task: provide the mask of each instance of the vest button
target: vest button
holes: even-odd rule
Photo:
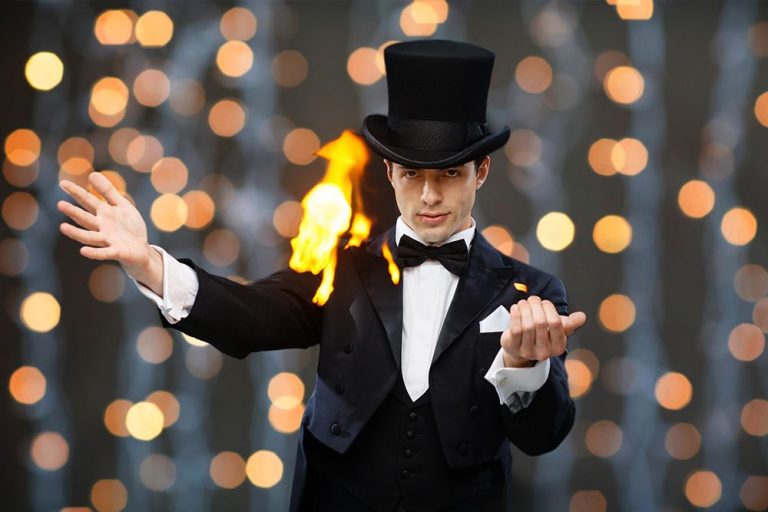
[[[407,469],[403,469],[401,473],[403,479],[408,479],[410,475],[410,473]]]
[[[341,427],[337,423],[333,423],[330,428],[331,433],[335,435],[339,435],[341,431]]]
[[[344,388],[344,384],[342,383],[337,383],[335,387],[336,392],[339,394],[343,394],[345,389]]]
[[[344,346],[344,351],[348,354],[350,354],[353,350],[353,345],[351,341]]]
[[[461,444],[459,448],[459,451],[462,456],[466,456],[468,454],[469,450],[469,446],[466,444]]]
[[[478,405],[473,405],[469,408],[469,412],[472,417],[477,417],[479,413],[479,409],[480,409]]]
[[[414,422],[418,419],[418,415],[414,412],[410,412],[408,416],[410,420],[410,421]]]
[[[404,449],[403,453],[406,458],[411,458],[412,456],[412,452],[410,449],[406,448],[407,449]]]
[[[413,430],[408,430],[406,433],[406,437],[409,439],[413,439],[415,436],[415,434]]]

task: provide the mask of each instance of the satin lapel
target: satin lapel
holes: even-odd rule
[[[438,338],[432,361],[432,365],[451,344],[479,315],[491,301],[495,299],[510,281],[514,273],[514,265],[506,266],[496,251],[477,230],[472,243],[466,269],[461,276]]]
[[[395,231],[394,226],[367,244],[367,253],[359,253],[357,260],[357,269],[363,285],[385,329],[390,346],[398,369],[401,368],[402,322],[402,286],[393,284],[388,271],[388,265],[381,252],[382,243],[386,242],[392,252],[397,253],[394,239]]]

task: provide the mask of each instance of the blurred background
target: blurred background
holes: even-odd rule
[[[487,113],[491,126],[511,126],[508,146],[492,155],[490,182],[480,191],[473,215],[484,235],[503,252],[560,277],[566,283],[571,311],[586,311],[589,323],[570,340],[567,369],[578,416],[571,434],[555,451],[533,459],[513,447],[515,510],[607,511],[768,510],[768,362],[764,351],[768,320],[768,253],[766,192],[768,188],[768,5],[755,1],[340,1],[272,1],[268,2],[34,1],[0,3],[0,138],[3,142],[0,187],[0,376],[3,380],[0,491],[3,510],[287,510],[301,416],[314,382],[318,348],[256,353],[243,360],[229,358],[202,342],[160,327],[158,308],[141,295],[117,262],[95,262],[78,255],[80,245],[60,234],[57,201],[71,199],[57,185],[62,177],[86,185],[89,172],[101,171],[138,206],[148,225],[151,242],[241,283],[260,278],[286,265],[302,213],[299,201],[324,174],[327,162],[312,153],[347,129],[357,131],[365,114],[388,110],[381,50],[391,42],[426,37],[462,40],[485,46],[497,54]],[[375,235],[390,226],[398,214],[381,159],[371,158],[360,187]]]

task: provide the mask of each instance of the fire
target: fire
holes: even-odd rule
[[[293,253],[289,263],[290,268],[298,272],[311,271],[314,275],[323,272],[321,283],[312,301],[319,305],[325,304],[332,293],[337,259],[338,239],[348,231],[351,237],[345,247],[359,246],[370,234],[371,221],[363,212],[363,204],[359,185],[365,165],[368,160],[368,152],[362,139],[346,129],[340,137],[323,146],[316,154],[328,160],[326,172],[322,180],[309,191],[302,201],[304,214],[296,237],[291,240]],[[388,255],[389,271],[395,285],[399,280],[399,270]],[[396,274],[392,271],[393,264]]]

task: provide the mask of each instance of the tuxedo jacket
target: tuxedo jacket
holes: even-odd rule
[[[172,325],[160,314],[162,324],[205,341],[227,354],[240,359],[255,351],[320,346],[315,388],[308,399],[302,424],[315,438],[341,455],[350,447],[394,385],[401,370],[402,286],[393,284],[381,248],[385,242],[396,256],[395,226],[359,247],[338,248],[338,262],[331,296],[323,307],[311,303],[321,276],[285,269],[247,285],[208,273],[186,257],[179,260],[194,269],[199,281],[198,293],[188,316]],[[500,348],[500,332],[480,332],[479,322],[501,305],[505,308],[533,294],[553,302],[561,315],[568,315],[566,293],[561,279],[499,252],[476,229],[466,268],[460,278],[440,332],[429,371],[429,390],[443,454],[449,467],[455,468],[490,462],[509,452],[509,441],[526,454],[537,455],[556,449],[573,425],[575,407],[570,395],[564,363],[567,353],[551,358],[549,376],[528,406],[513,414],[507,405],[501,404],[495,388],[483,377]],[[291,499],[292,507],[301,501],[306,473],[301,436]]]

